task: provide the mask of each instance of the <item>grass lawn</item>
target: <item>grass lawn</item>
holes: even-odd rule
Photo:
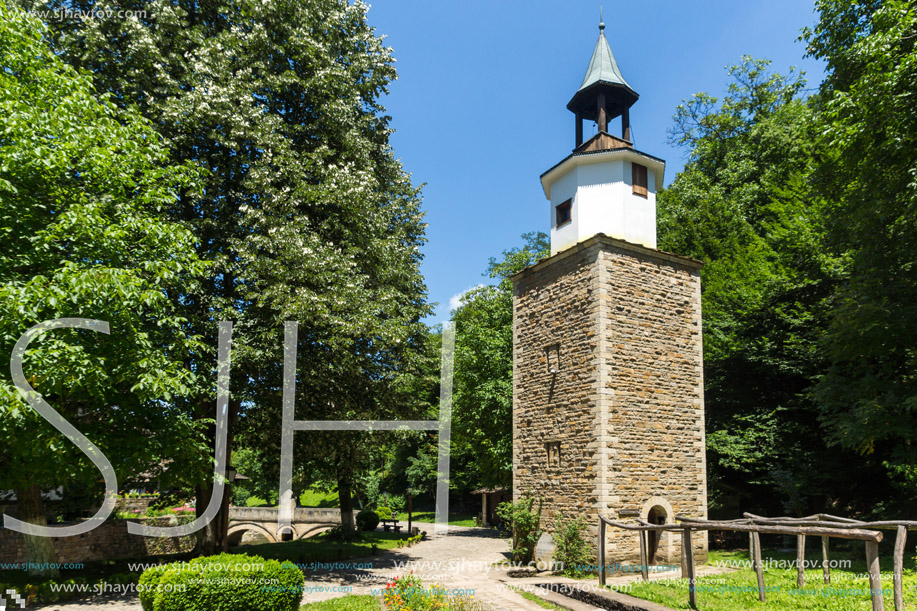
[[[517,587],[513,587],[514,590],[524,598],[535,603],[543,608],[551,610],[561,610],[564,609],[530,592],[525,591]]]
[[[762,603],[758,600],[756,576],[752,568],[741,568],[734,572],[697,579],[697,602],[699,611],[734,611],[798,609],[828,611],[867,611],[872,609],[864,554],[831,553],[831,560],[852,560],[850,568],[831,568],[831,585],[824,585],[820,553],[814,551],[806,556],[807,561],[819,563],[817,569],[807,569],[805,588],[796,590],[796,567],[784,568],[778,565],[768,566],[768,561],[789,567],[796,557],[795,552],[780,552],[763,550],[764,575],[767,603]],[[628,594],[676,609],[688,609],[688,585],[674,578],[669,583],[636,581]],[[917,573],[913,558],[906,555],[903,579],[905,608],[912,609],[917,605]],[[892,560],[889,553],[880,554],[885,609],[893,608],[892,587]],[[737,561],[748,561],[748,552],[711,552],[709,563]]]
[[[450,514],[448,524],[458,526],[475,526],[475,516],[472,514]],[[416,511],[413,514],[413,522],[420,522],[433,523],[435,519],[435,512],[431,511],[424,511],[420,512]],[[405,511],[398,514],[398,519],[407,523],[408,513]]]
[[[339,501],[338,494],[334,492],[327,493],[313,490],[307,490],[301,494],[299,499],[301,506],[306,507],[335,508],[339,507]],[[271,506],[271,503],[261,497],[251,496],[246,501],[246,506],[253,507]]]
[[[339,507],[339,497],[337,492],[323,492],[312,490],[307,490],[300,495],[300,504],[305,507],[335,508]]]
[[[369,595],[348,595],[341,597],[319,602],[311,603],[301,606],[300,611],[380,611],[381,605],[378,597]]]
[[[395,548],[398,540],[406,538],[405,533],[363,532],[360,540],[346,543],[331,539],[324,534],[301,540],[287,542],[240,546],[231,549],[231,553],[242,553],[258,555],[268,559],[286,560],[298,564],[313,562],[331,562],[351,558],[363,557],[372,555],[374,545],[378,551]]]

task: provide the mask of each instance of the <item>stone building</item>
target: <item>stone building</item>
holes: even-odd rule
[[[706,519],[706,478],[704,433],[700,261],[656,250],[656,193],[663,183],[664,161],[635,149],[631,141],[629,109],[639,98],[621,73],[600,25],[600,34],[583,82],[567,106],[576,116],[576,146],[573,152],[540,177],[550,206],[551,256],[514,276],[514,496],[530,493],[543,499],[542,525],[551,534],[557,515],[585,516],[596,538],[599,512],[614,519],[640,518],[655,523],[671,523],[676,513]],[[638,536],[610,528],[606,544],[608,564],[639,559]],[[680,562],[680,536],[668,533],[650,539],[650,550],[653,563]],[[706,533],[698,533],[695,552],[699,561],[706,560]],[[582,125],[587,120],[597,123],[597,134],[584,143]],[[621,138],[609,134],[609,121],[621,117]]]

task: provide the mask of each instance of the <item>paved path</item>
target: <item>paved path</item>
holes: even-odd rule
[[[595,587],[596,580],[580,580],[544,576],[516,579],[508,577],[506,570],[511,567],[508,541],[497,537],[496,532],[488,529],[450,526],[448,535],[428,535],[428,539],[412,547],[386,551],[377,556],[343,561],[305,568],[305,589],[303,604],[353,594],[378,594],[394,577],[413,572],[427,587],[434,584],[471,594],[490,611],[544,611],[541,607],[512,591],[511,586],[523,588],[545,583],[569,583],[588,588]],[[104,611],[142,611],[138,599],[133,597],[101,598],[35,607],[44,611],[78,611],[82,609],[100,609]],[[609,583],[624,583],[635,580],[637,576],[610,578]],[[699,576],[723,571],[710,567],[699,567]],[[655,573],[652,578],[680,577],[677,571],[671,573]],[[433,534],[433,524],[417,524],[421,529]]]
[[[411,572],[422,580],[424,586],[439,585],[458,593],[470,594],[490,608],[514,611],[543,611],[542,608],[511,591],[499,580],[506,575],[498,566],[509,561],[509,545],[507,540],[499,538],[494,530],[468,527],[450,526],[448,535],[428,535],[427,540],[412,547],[392,550],[377,557],[341,562],[342,566],[313,571],[306,570],[304,603],[319,601],[348,594],[377,594],[394,578]],[[422,529],[432,534],[434,529],[432,524],[417,524]]]
[[[491,608],[513,611],[544,611],[540,607],[511,591],[506,591],[494,577],[497,571],[492,565],[508,560],[508,541],[497,537],[495,530],[450,526],[448,536],[428,535],[428,540],[409,548],[389,550],[375,557],[352,559],[304,570],[306,577],[303,604],[351,594],[371,594],[382,589],[392,578],[408,573],[413,568],[415,575],[421,578],[426,586],[438,584],[450,589],[471,591]],[[77,611],[83,609],[100,609],[106,611],[143,611],[136,596],[111,598],[98,597],[90,599],[32,607],[44,611]],[[433,534],[433,524],[417,524],[421,529]]]

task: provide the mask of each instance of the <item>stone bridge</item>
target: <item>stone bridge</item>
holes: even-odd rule
[[[228,533],[230,546],[238,545],[241,541],[243,535],[249,531],[263,535],[271,543],[278,542],[282,540],[296,540],[313,536],[341,523],[340,509],[310,508],[295,508],[291,525],[292,533],[288,533],[284,536],[278,532],[278,507],[231,507],[229,515],[230,519]]]

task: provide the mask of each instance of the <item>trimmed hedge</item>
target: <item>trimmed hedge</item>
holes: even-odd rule
[[[138,588],[142,607],[147,611],[297,611],[303,594],[304,576],[295,565],[243,554],[222,554],[214,556],[198,558],[186,563],[173,563],[150,568],[142,574]]]
[[[357,514],[356,519],[356,523],[358,528],[363,531],[374,531],[380,522],[380,516],[375,512],[369,509],[364,509]]]

